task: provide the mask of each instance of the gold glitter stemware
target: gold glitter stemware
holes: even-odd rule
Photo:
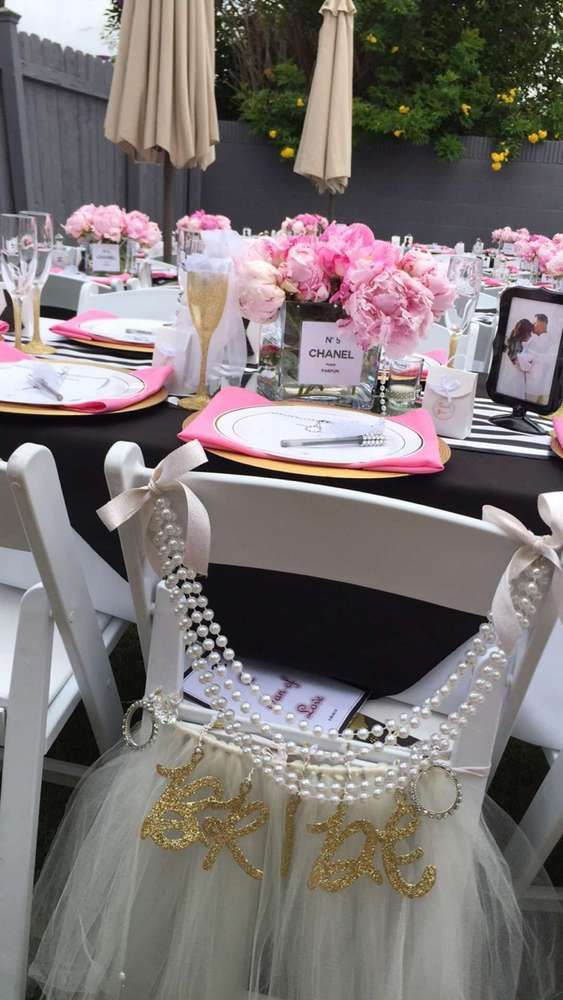
[[[228,288],[228,274],[215,272],[189,271],[187,275],[187,298],[191,316],[200,340],[201,356],[199,381],[195,395],[183,398],[180,402],[181,407],[191,410],[199,410],[205,407],[209,401],[207,389],[207,364],[210,340],[220,321],[225,307]]]

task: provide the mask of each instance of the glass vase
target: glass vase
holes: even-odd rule
[[[258,392],[273,400],[296,400],[338,405],[368,410],[372,409],[376,395],[379,355],[379,346],[364,352],[358,347],[353,336],[338,328],[337,321],[344,316],[340,307],[329,303],[304,303],[287,301],[275,321],[264,326],[261,331],[260,368],[258,379]]]

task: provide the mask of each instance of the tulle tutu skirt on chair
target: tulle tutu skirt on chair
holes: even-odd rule
[[[479,777],[464,776],[462,806],[444,821],[413,817],[390,795],[350,804],[335,821],[335,803],[293,799],[268,776],[258,770],[247,787],[249,760],[236,748],[207,735],[201,740],[202,758],[185,774],[158,773],[156,768],[186,768],[200,739],[190,726],[179,724],[163,730],[155,743],[139,754],[121,746],[104,757],[79,786],[39,879],[34,899],[32,976],[49,1000],[445,1000],[551,1000],[557,996],[552,958],[556,913],[544,915],[540,937],[532,935],[516,902],[506,864],[480,812]],[[510,821],[489,802],[495,832]]]

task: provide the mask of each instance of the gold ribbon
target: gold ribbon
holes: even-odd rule
[[[521,626],[517,619],[510,592],[510,584],[536,559],[541,556],[550,562],[555,572],[554,585],[556,603],[560,617],[563,617],[563,567],[562,563],[563,541],[563,492],[542,493],[538,498],[538,510],[541,518],[551,530],[551,535],[536,536],[511,514],[489,505],[483,506],[483,519],[497,526],[507,534],[521,542],[521,546],[514,554],[499,584],[492,603],[492,616],[500,644],[508,655],[512,651],[522,632]]]
[[[107,528],[112,531],[137,514],[141,515],[147,558],[158,577],[162,576],[162,557],[158,552],[149,531],[149,523],[154,512],[157,498],[168,496],[172,500],[174,496],[180,501],[175,509],[184,538],[183,549],[183,559],[184,565],[200,574],[207,575],[210,547],[210,525],[207,510],[199,499],[188,486],[185,479],[190,471],[208,460],[199,441],[193,440],[176,449],[168,455],[156,466],[147,485],[127,490],[98,509],[97,513]]]

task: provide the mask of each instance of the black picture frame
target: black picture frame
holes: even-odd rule
[[[542,415],[548,415],[557,410],[563,400],[563,293],[540,288],[515,286],[504,291],[500,297],[499,314],[499,321],[493,344],[493,354],[491,367],[486,385],[487,393],[493,401],[513,407],[512,417],[493,418],[496,423],[527,433],[534,430],[546,433],[525,417],[526,410]],[[511,309],[515,299],[530,301],[530,315],[545,312],[541,307],[559,305],[561,309],[561,322],[558,351],[547,401],[544,405],[525,398],[509,395],[499,390],[498,386]]]

